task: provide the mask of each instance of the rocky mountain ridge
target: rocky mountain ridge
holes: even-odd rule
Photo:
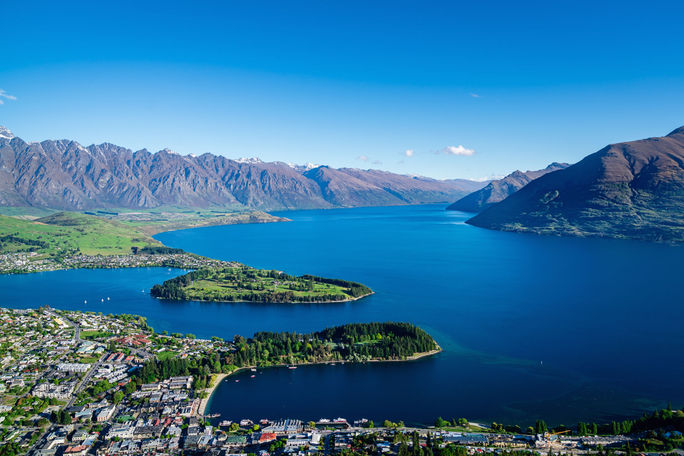
[[[524,172],[517,170],[501,179],[492,181],[484,187],[464,197],[447,207],[447,210],[455,210],[469,212],[479,212],[503,200],[523,187],[533,180],[538,178],[548,173],[562,169],[567,168],[570,164],[553,162],[544,169]]]
[[[468,221],[472,225],[493,229],[563,235],[614,237],[661,241],[684,242],[684,126],[665,136],[609,145],[565,169],[547,174],[531,182],[504,200],[489,207]]]
[[[206,153],[198,156],[177,154],[167,149],[154,153],[144,149],[135,151],[109,143],[84,147],[74,140],[50,140],[28,143],[2,127],[0,131],[0,206],[37,206],[68,210],[83,210],[97,208],[117,208],[142,209],[163,206],[204,207],[244,207],[268,210],[321,208],[432,203],[452,201],[481,187],[485,183],[463,180],[440,180],[402,175],[376,170],[336,169],[325,166],[296,166],[278,162],[264,162],[254,159],[232,160],[223,156]]]

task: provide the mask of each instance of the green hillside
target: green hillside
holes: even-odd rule
[[[81,253],[89,255],[114,255],[131,254],[131,247],[161,246],[159,242],[136,228],[90,215],[68,212],[59,212],[39,219],[29,220],[0,215],[0,253],[33,252],[51,257],[67,254]]]

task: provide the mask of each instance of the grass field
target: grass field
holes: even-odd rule
[[[175,358],[178,354],[178,352],[170,350],[166,350],[161,352],[157,353],[157,358],[161,361],[163,361],[167,359],[171,359]]]
[[[324,283],[312,282],[310,287],[301,290],[303,282],[294,280],[282,281],[268,277],[260,277],[254,280],[245,282],[236,279],[231,275],[222,274],[212,279],[195,281],[189,286],[185,288],[186,292],[191,296],[200,297],[206,294],[215,295],[223,295],[248,291],[259,294],[292,292],[296,296],[313,298],[328,295],[336,295],[342,297],[347,296],[347,289],[340,286]]]
[[[132,247],[160,246],[161,244],[147,234],[134,227],[90,215],[68,212],[60,212],[40,218],[29,220],[0,215],[0,253],[33,252],[47,256],[56,256],[66,254],[81,253],[91,255],[113,255],[130,254]]]

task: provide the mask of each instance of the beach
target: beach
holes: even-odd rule
[[[229,374],[221,373],[212,376],[212,383],[210,387],[203,391],[207,393],[207,397],[201,399],[200,404],[197,411],[198,415],[204,415],[209,401],[214,392],[218,386]]]

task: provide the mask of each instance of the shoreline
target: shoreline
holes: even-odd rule
[[[251,369],[262,369],[283,368],[292,366],[297,367],[303,367],[320,365],[341,364],[352,364],[377,363],[404,362],[410,362],[436,355],[444,350],[440,346],[435,340],[436,349],[426,352],[417,353],[405,359],[371,359],[367,361],[360,362],[354,361],[331,361],[333,360],[294,364],[279,364],[268,366],[249,366],[241,367],[229,373],[215,374],[216,380],[211,387],[204,390],[209,392],[208,396],[202,399],[196,413],[201,416],[206,415],[206,410],[213,395],[218,387],[225,379]]]
[[[290,301],[286,302],[270,301],[238,301],[216,300],[209,300],[195,299],[191,298],[182,300],[180,299],[174,299],[155,297],[155,299],[171,301],[207,302],[224,303],[236,303],[259,304],[281,304],[285,305],[308,304],[325,304],[342,303],[353,302],[375,294],[375,290],[358,297],[351,297],[348,299],[343,300],[321,301]]]
[[[229,221],[225,223],[214,223],[210,218],[204,223],[193,225],[184,225],[172,226],[174,225],[165,226],[162,224],[157,224],[151,223],[148,225],[140,225],[139,229],[154,238],[157,235],[163,233],[209,227],[238,225],[255,224],[280,223],[285,222],[291,222],[292,220],[286,217],[274,216],[269,213],[265,213],[274,219],[245,220]]]
[[[218,374],[214,374],[211,378],[213,381],[212,385],[208,388],[206,388],[202,391],[208,393],[206,398],[202,398],[198,407],[197,411],[197,415],[201,416],[205,416],[206,409],[214,393],[223,380],[231,374],[222,373]]]

